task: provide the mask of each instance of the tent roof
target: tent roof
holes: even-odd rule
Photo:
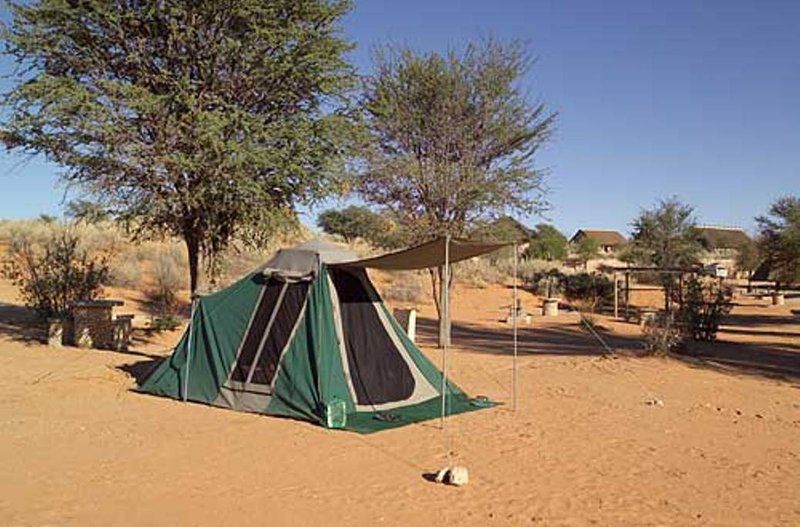
[[[445,252],[446,238],[440,237],[420,245],[403,250],[379,256],[360,260],[338,263],[334,266],[348,267],[371,268],[389,270],[411,270],[438,267],[445,264]],[[489,253],[512,244],[510,243],[484,242],[455,238],[451,238],[449,249],[449,262],[452,263]]]
[[[358,258],[357,254],[343,245],[317,239],[313,239],[293,247],[281,249],[263,266],[262,273],[270,275],[276,275],[291,279],[307,279],[313,276],[317,269],[319,262],[330,264],[354,260]]]

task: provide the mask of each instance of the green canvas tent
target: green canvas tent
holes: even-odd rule
[[[388,255],[389,259],[358,260],[354,254],[335,244],[315,240],[277,253],[267,264],[225,289],[197,300],[190,325],[175,349],[137,388],[143,392],[239,410],[295,418],[332,426],[332,414],[344,414],[344,428],[361,432],[371,432],[437,417],[441,412],[442,388],[446,389],[447,414],[455,414],[486,406],[471,400],[457,385],[444,381],[441,373],[409,339],[383,303],[364,270],[369,267],[399,268],[403,253]],[[436,263],[436,241],[408,250],[409,266]],[[453,252],[456,259],[494,250],[491,244],[467,244]]]

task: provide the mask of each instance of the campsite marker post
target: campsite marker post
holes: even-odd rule
[[[193,332],[194,318],[197,300],[195,296],[192,297],[190,320],[189,324],[187,345],[186,364],[186,369],[184,378],[182,398],[184,402],[188,402],[188,387],[190,363],[191,359],[192,344]]]

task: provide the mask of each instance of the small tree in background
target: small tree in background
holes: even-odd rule
[[[627,248],[627,257],[637,263],[661,269],[688,267],[695,264],[702,248],[697,235],[695,225],[694,209],[690,206],[682,203],[674,197],[660,202],[654,208],[642,211],[639,217],[631,223],[633,230],[632,241]],[[677,285],[675,275],[664,273],[659,276],[665,292],[665,310],[670,310],[670,301]]]
[[[419,54],[408,48],[383,48],[375,54],[374,71],[365,81],[362,103],[369,139],[364,149],[357,189],[366,201],[393,212],[409,243],[420,243],[442,235],[465,236],[479,220],[495,217],[503,212],[537,213],[544,207],[542,172],[534,167],[534,156],[551,137],[556,115],[548,113],[543,104],[529,102],[518,84],[533,62],[519,41],[507,45],[489,40],[479,44],[471,43],[461,55],[454,52]],[[450,330],[442,324],[440,303],[443,269],[430,272],[433,294],[440,321],[440,344],[444,343]]]
[[[749,276],[756,270],[762,261],[762,257],[760,253],[758,241],[749,240],[737,247],[736,252],[735,264],[738,271],[746,273]]]
[[[584,267],[585,270],[588,270],[588,262],[597,257],[600,248],[599,243],[595,239],[585,236],[584,235],[575,245],[574,249],[577,257]]]
[[[692,275],[685,283],[684,302],[681,309],[681,317],[684,324],[684,329],[687,339],[710,342],[716,340],[718,329],[724,315],[728,314],[732,307],[731,303],[732,293],[728,288],[722,287],[719,281],[707,278],[703,279]]]
[[[542,223],[537,225],[529,241],[529,245],[524,254],[525,258],[539,259],[548,261],[561,260],[566,259],[568,252],[568,240],[558,229],[551,225]]]
[[[360,238],[374,245],[381,246],[380,240],[391,227],[389,220],[381,215],[370,210],[365,207],[355,206],[350,206],[342,210],[330,209],[323,212],[319,215],[317,223],[320,228],[328,234],[341,236],[348,243]]]
[[[756,217],[760,235],[760,249],[771,270],[771,278],[776,281],[778,290],[781,283],[788,283],[793,284],[800,283],[800,197],[788,196],[775,201],[770,208],[768,215]]]

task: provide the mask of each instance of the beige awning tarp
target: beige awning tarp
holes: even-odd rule
[[[349,262],[336,263],[330,266],[337,267],[347,267],[370,268],[388,270],[412,270],[438,267],[445,265],[445,252],[446,238],[441,237],[417,246],[403,250],[375,257]],[[449,262],[453,263],[496,251],[513,243],[482,242],[457,238],[450,238],[449,247]]]

